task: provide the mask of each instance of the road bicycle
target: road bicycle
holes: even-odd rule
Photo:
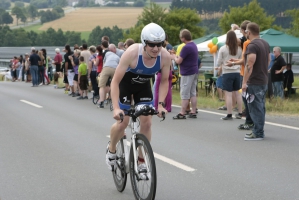
[[[157,182],[156,168],[154,156],[150,143],[146,137],[142,134],[136,131],[137,125],[131,124],[132,133],[131,140],[128,147],[127,135],[124,135],[116,145],[116,166],[113,172],[112,171],[114,182],[118,191],[121,192],[125,189],[127,180],[127,174],[130,173],[131,184],[135,199],[140,200],[154,200],[155,198]],[[149,105],[137,105],[136,107],[125,111],[125,115],[130,116],[133,122],[133,123],[137,123],[137,118],[141,115],[145,116],[152,115],[157,115],[158,113],[155,108]],[[142,161],[143,169],[141,172],[138,168]],[[165,113],[161,113],[163,118],[161,121],[165,120]],[[120,114],[121,122],[122,122],[124,116]]]

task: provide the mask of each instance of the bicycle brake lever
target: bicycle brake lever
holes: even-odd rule
[[[124,116],[123,115],[122,113],[119,114],[120,118],[120,123],[124,122],[123,121]]]
[[[162,112],[162,117],[163,119],[159,121],[161,122],[165,120],[165,112]]]

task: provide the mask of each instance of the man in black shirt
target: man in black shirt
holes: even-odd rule
[[[32,52],[29,58],[29,62],[30,68],[32,79],[32,85],[33,83],[32,87],[38,87],[38,61],[41,61],[41,58],[36,54],[36,50],[32,48]]]
[[[273,90],[273,94],[275,98],[276,97],[284,98],[284,92],[283,85],[284,77],[283,72],[286,67],[286,63],[284,59],[281,55],[281,48],[279,47],[275,47],[274,46],[273,51],[275,58],[273,65],[271,69],[271,78]]]
[[[65,76],[67,76],[68,82],[71,90],[71,94],[70,92],[69,96],[73,96],[75,94],[74,90],[73,81],[75,75],[74,71],[70,58],[73,54],[73,52],[71,50],[69,45],[67,45],[65,46],[66,54],[64,55],[65,67]]]

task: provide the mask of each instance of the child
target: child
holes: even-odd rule
[[[294,77],[293,72],[291,68],[292,68],[292,65],[289,63],[286,68],[287,70],[284,74],[284,88],[287,88],[287,90],[286,96],[290,97],[288,96],[291,94],[292,84],[294,81]]]
[[[88,99],[87,92],[87,86],[88,82],[87,75],[87,66],[85,62],[84,61],[84,57],[82,56],[81,55],[79,59],[80,63],[78,70],[78,82],[80,89],[80,94],[81,96],[76,99],[79,100]],[[84,91],[85,93],[85,97],[83,97]]]

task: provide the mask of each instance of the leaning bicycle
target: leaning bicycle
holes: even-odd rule
[[[118,191],[121,192],[125,189],[127,180],[127,174],[130,173],[131,184],[135,198],[139,200],[151,200],[155,199],[157,181],[156,168],[154,156],[150,143],[146,137],[142,134],[137,132],[135,125],[131,125],[132,133],[130,147],[127,144],[127,137],[126,135],[117,143],[116,148],[116,167],[112,173],[115,184]],[[139,105],[134,108],[125,111],[126,115],[131,117],[132,121],[136,124],[137,118],[141,115],[147,116],[150,115],[156,115],[159,113],[152,106],[146,105]],[[121,122],[122,122],[124,116],[120,114]],[[165,118],[165,113],[162,113],[163,117],[162,122]]]

